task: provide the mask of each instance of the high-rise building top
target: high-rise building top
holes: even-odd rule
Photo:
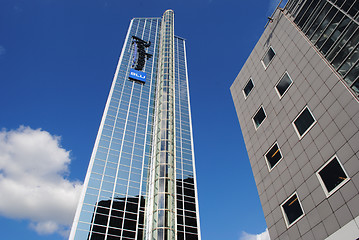
[[[354,0],[304,0],[300,1],[290,0],[287,4],[286,10],[291,19],[295,23],[322,55],[331,65],[343,79],[345,83],[358,98],[359,96],[359,62],[359,48],[358,44],[359,40],[359,2]]]
[[[131,21],[117,67],[96,140],[84,184],[84,189],[76,213],[69,239],[124,239],[154,239],[163,240],[172,239],[195,240],[200,239],[200,233],[198,207],[193,148],[193,144],[187,73],[185,40],[174,35],[174,12],[168,9],[161,18],[135,18]]]
[[[355,240],[359,238],[359,106],[358,98],[359,58],[359,0],[289,0],[284,8],[276,10],[265,30],[231,87],[231,91],[258,191],[271,239],[325,239],[329,240],[342,239]]]

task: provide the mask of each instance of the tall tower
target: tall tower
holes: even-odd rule
[[[289,0],[284,8],[276,10],[261,37],[231,87],[231,91],[244,138],[271,239],[323,239],[330,240],[343,239],[354,240],[359,238],[359,46],[359,0]]]
[[[188,83],[185,40],[174,35],[174,12],[168,9],[161,18],[135,18],[131,20],[100,126],[84,183],[84,186],[71,231],[70,239],[110,240],[114,239],[193,240],[201,239],[200,234],[197,192],[193,148],[193,143]]]

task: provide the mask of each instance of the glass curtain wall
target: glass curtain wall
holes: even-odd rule
[[[189,95],[187,71],[186,55],[185,40],[179,37],[175,37],[174,43],[175,69],[175,100],[176,134],[176,175],[177,217],[177,240],[196,240],[200,239],[199,220],[196,183],[193,147],[191,116],[189,100]]]
[[[78,208],[70,237],[78,240],[89,239],[93,240],[112,239],[143,239],[144,217],[148,169],[151,155],[151,147],[157,64],[158,54],[158,46],[161,18],[136,18],[131,21],[130,26],[120,58],[96,141],[84,185],[85,193]],[[151,43],[147,50],[153,56],[146,63],[144,70],[147,74],[147,80],[144,85],[127,79],[132,65],[132,58],[134,47],[132,35]]]
[[[197,193],[194,160],[192,131],[188,84],[185,42],[182,38],[174,36],[174,15],[172,10],[167,10],[162,18],[134,18],[131,22],[118,64],[97,137],[84,184],[84,188],[71,230],[70,239],[107,240],[140,240],[144,239],[163,240],[173,239],[182,240],[200,240],[200,232]],[[136,41],[145,41],[146,53],[152,55],[145,62],[143,72],[147,74],[145,83],[129,80],[129,76],[136,56]]]

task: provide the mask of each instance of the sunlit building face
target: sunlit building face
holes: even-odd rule
[[[153,239],[164,240],[171,239],[196,240],[200,238],[197,192],[194,161],[191,118],[188,84],[185,40],[174,35],[174,15],[172,10],[167,10],[161,18],[135,18],[131,21],[115,74],[84,183],[84,187],[71,232],[70,239],[108,239]]]

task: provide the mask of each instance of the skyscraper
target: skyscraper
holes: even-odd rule
[[[263,209],[271,239],[329,239],[359,239],[359,90],[359,0],[289,0],[283,9],[277,9],[268,23],[264,32],[231,87],[231,91]]]
[[[195,240],[200,239],[200,233],[192,132],[187,70],[185,40],[174,35],[174,12],[168,9],[161,18],[135,18],[131,20],[100,126],[84,183],[84,187],[71,230],[70,239],[108,239],[156,239],[160,240],[175,239]]]

